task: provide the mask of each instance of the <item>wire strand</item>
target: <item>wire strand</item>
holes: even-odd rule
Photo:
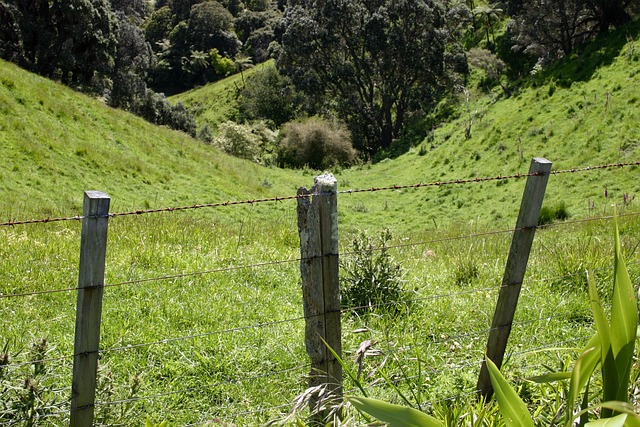
[[[246,200],[206,203],[184,206],[137,210],[125,212],[110,213],[106,216],[112,218],[116,217],[140,215],[154,213],[172,212],[217,207],[224,207],[248,204],[252,205],[256,204],[306,198],[318,194],[298,194],[293,196],[277,196],[269,198],[263,198]],[[498,180],[513,179],[540,175],[540,173],[518,173],[510,175],[501,175],[490,177],[481,177],[469,179],[460,179],[403,185],[395,185],[383,187],[375,187],[364,189],[351,189],[338,191],[337,194],[349,194],[417,188],[476,183]],[[85,216],[78,216],[24,220],[11,220],[4,222],[0,222],[0,226],[15,226],[20,225],[83,220]],[[640,161],[633,162],[599,165],[555,171],[551,171],[550,175],[583,172],[640,165]]]

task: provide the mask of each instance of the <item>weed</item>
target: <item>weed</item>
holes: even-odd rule
[[[352,309],[359,314],[370,312],[397,313],[403,303],[403,297],[406,292],[403,288],[402,281],[403,272],[401,266],[395,262],[389,251],[389,245],[392,239],[391,233],[388,229],[382,231],[376,241],[363,232],[353,239],[349,251],[352,255],[342,264],[341,287],[341,301],[343,308]]]
[[[480,275],[480,271],[473,257],[469,256],[462,260],[459,260],[454,267],[453,272],[453,281],[456,286],[460,286],[471,285],[478,279]]]

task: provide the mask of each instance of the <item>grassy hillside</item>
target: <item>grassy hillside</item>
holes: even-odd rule
[[[582,53],[564,61],[510,97],[505,98],[498,89],[487,95],[478,92],[468,105],[470,113],[437,128],[433,136],[397,159],[385,161],[373,166],[346,171],[340,177],[355,186],[375,186],[447,180],[512,174],[526,171],[531,157],[544,157],[552,161],[556,170],[640,160],[640,111],[637,106],[640,99],[640,60],[632,42],[626,40],[612,52],[606,40],[597,41]],[[522,184],[515,181],[498,181],[480,185],[475,184],[417,193],[413,197],[414,209],[424,216],[436,219],[480,217],[495,220],[507,217],[518,205]],[[608,171],[555,175],[550,180],[545,203],[549,205],[565,203],[571,215],[579,216],[600,213],[614,203],[623,204],[623,194],[640,195],[640,182],[637,167],[627,167]],[[471,138],[465,139],[465,125],[472,118]],[[638,25],[629,28],[636,41],[638,37]],[[626,31],[612,35],[613,40],[626,37]],[[591,66],[592,76],[586,80],[584,69]]]
[[[110,219],[102,329],[96,425],[142,425],[146,417],[176,425],[261,425],[287,416],[294,398],[304,391],[308,369],[304,342],[294,201],[198,211],[194,214],[154,214]],[[368,252],[349,252],[349,231],[390,227],[394,232],[391,260],[404,270],[402,281],[410,310],[398,317],[343,315],[344,350],[351,367],[363,340],[374,342],[381,356],[368,356],[364,363],[366,386],[372,396],[398,401],[397,390],[425,409],[437,399],[465,396],[475,387],[477,361],[481,360],[510,241],[507,232],[452,240],[483,228],[512,227],[522,192],[523,179],[436,187],[340,195],[341,262],[350,262]],[[112,211],[292,195],[298,186],[311,184],[315,171],[287,171],[267,168],[229,157],[183,134],[152,126],[128,114],[108,108],[98,102],[0,61],[0,220],[46,215],[75,215],[80,213],[83,189],[102,189],[113,196]],[[471,139],[465,139],[463,118],[443,125],[428,139],[396,159],[336,172],[343,190],[527,172],[530,156],[545,156],[554,162],[555,169],[638,160],[638,110],[640,65],[626,40],[587,76],[577,78],[569,71],[581,62],[569,61],[534,85],[505,100],[495,93],[473,97],[470,107],[475,116]],[[0,228],[0,349],[11,354],[11,365],[0,381],[10,385],[6,400],[17,405],[0,408],[0,419],[12,424],[17,420],[67,424],[75,315],[80,226],[76,221]],[[583,270],[593,268],[600,288],[610,283],[612,247],[609,221],[570,225],[538,231],[510,342],[508,371],[520,377],[546,372],[548,366],[565,366],[568,355],[557,348],[576,345],[593,332]],[[547,204],[565,203],[575,217],[610,212],[612,202],[640,192],[637,167],[612,170],[551,176]],[[238,76],[187,94],[213,115],[235,107],[210,93],[231,93]],[[635,284],[638,280],[638,217],[621,219],[623,243]],[[25,380],[37,374],[37,399],[26,400]],[[531,390],[532,404],[550,400]],[[384,385],[380,372],[393,379],[395,388]],[[602,49],[596,46],[581,58],[585,61]],[[46,355],[46,365],[27,363]],[[553,418],[558,411],[544,409],[543,416]],[[32,347],[44,337],[49,344]]]
[[[105,191],[112,196],[113,211],[263,197],[285,193],[293,193],[300,182],[299,174],[275,169],[267,169],[228,156],[184,134],[152,125],[133,115],[112,109],[89,97],[77,93],[63,86],[24,71],[9,63],[0,61],[0,140],[2,161],[0,165],[0,219],[5,220],[34,215],[76,215],[82,209],[82,191],[89,189]]]
[[[507,98],[498,87],[489,93],[470,87],[471,96],[467,105],[461,99],[461,117],[440,126],[418,146],[397,158],[337,172],[340,188],[364,188],[511,174],[527,172],[531,157],[546,157],[554,163],[555,170],[640,160],[640,110],[636,107],[640,99],[640,56],[636,47],[640,25],[636,22],[621,30],[593,42],[581,52],[534,76]],[[402,229],[411,229],[415,223],[433,227],[457,221],[479,220],[483,222],[504,220],[511,224],[519,203],[523,184],[520,179],[487,183],[403,191],[411,195],[396,198],[397,192],[382,192],[342,198],[340,203],[348,212],[347,225],[374,227],[396,210],[406,213],[413,219],[392,226]],[[554,207],[563,203],[573,217],[598,214],[609,209],[612,203],[622,204],[624,193],[631,197],[640,193],[640,186],[636,167],[627,167],[607,171],[556,175],[551,179],[545,204]],[[239,75],[173,98],[193,107],[198,121],[215,125],[237,108],[233,94],[240,81]],[[465,125],[472,122],[470,139],[465,137]]]

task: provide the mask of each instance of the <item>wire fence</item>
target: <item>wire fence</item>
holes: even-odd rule
[[[209,339],[218,336],[253,330],[276,329],[283,325],[290,325],[298,331],[303,329],[303,322],[312,317],[303,315],[285,316],[281,319],[250,323],[144,342],[134,342],[98,350],[101,358],[108,358],[110,354],[173,345],[180,342]],[[266,373],[226,379],[222,381],[141,396],[95,402],[96,407],[111,407],[169,398],[176,395],[188,395],[227,385],[238,385],[259,380],[269,380],[294,374],[298,379],[305,376],[300,373],[311,368],[307,363],[290,367],[276,369]],[[103,284],[105,288],[136,288],[157,282],[183,279],[214,274],[223,274],[244,270],[263,269],[270,270],[280,266],[308,261],[313,258],[297,257],[158,276]],[[352,319],[351,314],[364,310],[372,311],[399,303],[409,306],[421,306],[428,311],[429,303],[438,300],[448,301],[490,294],[495,296],[504,285],[493,285],[410,297],[402,300],[342,308],[340,312],[345,318]],[[455,342],[472,339],[481,345],[493,328],[483,328],[466,332],[437,330],[429,332],[435,338],[406,345],[399,349],[385,349],[385,356],[401,358],[409,352],[435,345],[450,345]],[[365,251],[427,247],[448,242],[470,240],[513,234],[519,228],[501,229],[372,247],[368,247]],[[235,420],[259,414],[275,414],[285,412],[291,408],[291,403],[264,406],[256,402],[248,402],[253,409],[244,411],[238,409],[238,405],[217,408],[216,414],[210,416],[222,420]],[[108,217],[132,216],[153,213],[182,211],[196,209],[283,201],[301,198],[297,196],[279,197],[230,202],[210,203],[179,207],[115,213]],[[532,174],[517,174],[513,175],[385,187],[356,190],[343,190],[338,193],[348,195],[370,192],[484,182],[494,180],[517,179],[532,176]],[[0,361],[0,380],[6,377],[9,370],[59,362],[68,362],[79,354],[70,354],[61,356],[18,361],[10,360]],[[543,344],[509,351],[509,359],[524,357],[543,351],[555,349],[567,344],[584,342],[585,336],[564,340],[547,342]],[[78,286],[64,288],[11,293],[0,293],[0,301],[60,293],[71,293],[79,290]],[[50,406],[43,406],[32,418],[37,419],[68,417],[69,413],[67,401]],[[430,371],[430,375],[445,375],[450,372],[479,367],[483,360],[470,360],[452,363]],[[606,215],[597,217],[570,220],[537,227],[543,229],[578,226],[587,222],[610,221],[614,216]],[[510,327],[523,327],[564,319],[564,314],[560,313],[515,321]],[[61,218],[46,218],[38,220],[11,221],[0,223],[0,227],[82,220],[82,216]],[[551,172],[559,174],[604,170],[640,164],[633,162]],[[552,276],[531,278],[535,282],[561,281],[574,277],[578,272]],[[25,422],[24,418],[6,421],[0,411],[0,426],[16,425]],[[345,258],[361,256],[362,251],[340,250],[340,256]],[[624,212],[617,216],[623,219],[638,218],[639,212]],[[466,393],[460,393],[455,396],[447,397],[440,401],[467,398]],[[375,388],[385,387],[385,382],[378,379],[370,385]],[[409,381],[416,377],[408,376],[393,381]],[[185,425],[202,425],[210,421],[203,421]],[[360,319],[347,321],[355,325]],[[629,265],[633,266],[639,263],[632,261]],[[477,345],[476,350],[481,352],[482,348]],[[56,394],[66,389],[56,389]]]
[[[108,214],[108,217],[135,216],[154,213],[165,213],[210,208],[280,202],[290,200],[297,200],[308,195],[289,195],[255,199],[195,204],[191,205],[150,209],[142,209]],[[395,191],[404,189],[436,187],[465,184],[481,183],[486,182],[520,179],[537,175],[533,173],[518,173],[510,175],[500,175],[489,177],[479,177],[467,179],[458,179],[446,181],[436,181],[428,183],[418,183],[402,185],[394,185],[382,187],[374,187],[363,189],[351,189],[338,191],[338,194],[353,194],[386,191]],[[551,175],[587,172],[640,165],[640,161],[632,162],[599,165],[561,170],[551,171]],[[0,223],[0,227],[33,224],[43,224],[66,221],[78,221],[85,218],[81,215],[67,217],[47,218],[24,220],[11,220]]]

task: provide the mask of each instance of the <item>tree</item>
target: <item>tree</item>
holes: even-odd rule
[[[132,18],[139,23],[147,16],[148,8],[148,3],[144,0],[109,0],[111,7],[114,12],[124,13],[128,17]]]
[[[270,126],[277,128],[295,117],[296,109],[301,103],[299,96],[286,78],[280,75],[274,65],[265,64],[265,66],[250,76],[240,94],[239,103],[241,118],[246,118],[252,120],[266,120]]]
[[[194,5],[191,9],[188,24],[189,33],[188,35],[191,47],[191,50],[197,50],[208,51],[214,47],[223,54],[229,57],[233,57],[238,52],[240,45],[236,35],[232,31],[233,16],[224,6],[215,0],[212,0]]]
[[[15,6],[0,2],[0,57],[15,63],[24,63],[24,51],[21,32],[17,17],[18,12]]]
[[[381,149],[388,149],[402,131],[405,117],[418,96],[437,92],[446,74],[445,57],[447,38],[443,8],[434,0],[354,0],[350,1],[328,0],[292,0],[285,12],[281,54],[276,63],[281,73],[291,78],[296,87],[311,96],[320,97],[329,107],[334,107],[350,126],[358,149],[372,154]]]
[[[532,0],[523,4],[518,3],[511,27],[516,43],[515,47],[519,48],[540,58],[552,60],[570,54],[580,45],[613,27],[618,27],[628,22],[634,9],[638,7],[637,0],[568,0],[562,1]]]
[[[108,75],[113,68],[116,49],[116,34],[117,22],[108,2],[104,0],[56,0],[51,7],[51,16],[55,26],[56,34],[54,38],[55,63],[63,83],[75,85],[89,85],[96,74],[103,75]]]
[[[235,71],[240,72],[243,86],[245,85],[244,71],[254,67],[252,58],[242,54],[240,54],[235,57],[234,61]]]
[[[112,74],[112,88],[109,102],[112,106],[134,111],[147,91],[146,81],[149,71],[154,64],[155,58],[150,45],[146,41],[141,29],[132,22],[124,12],[117,12],[119,22],[117,36],[117,48],[115,59],[114,70]]]
[[[599,30],[601,32],[606,32],[612,27],[618,27],[628,22],[632,18],[628,10],[633,5],[637,5],[637,0],[584,0],[587,7],[597,19]]]
[[[576,47],[595,35],[595,29],[592,18],[584,8],[582,0],[572,0],[560,1],[532,0],[524,6],[522,12],[514,19],[517,46],[523,49],[525,53],[531,54],[539,58],[545,58],[553,60],[571,53]]]
[[[495,24],[499,22],[500,16],[502,12],[502,9],[493,6],[487,5],[482,5],[484,6],[479,6],[473,9],[473,15],[480,17],[482,21],[482,25],[485,30],[487,42],[487,45],[491,45],[490,34],[493,36],[493,40],[495,43],[495,35],[493,29]]]
[[[143,26],[145,38],[151,45],[155,52],[160,51],[160,44],[163,40],[168,38],[169,34],[173,27],[173,20],[174,16],[171,10],[167,5],[154,11],[148,18]]]

